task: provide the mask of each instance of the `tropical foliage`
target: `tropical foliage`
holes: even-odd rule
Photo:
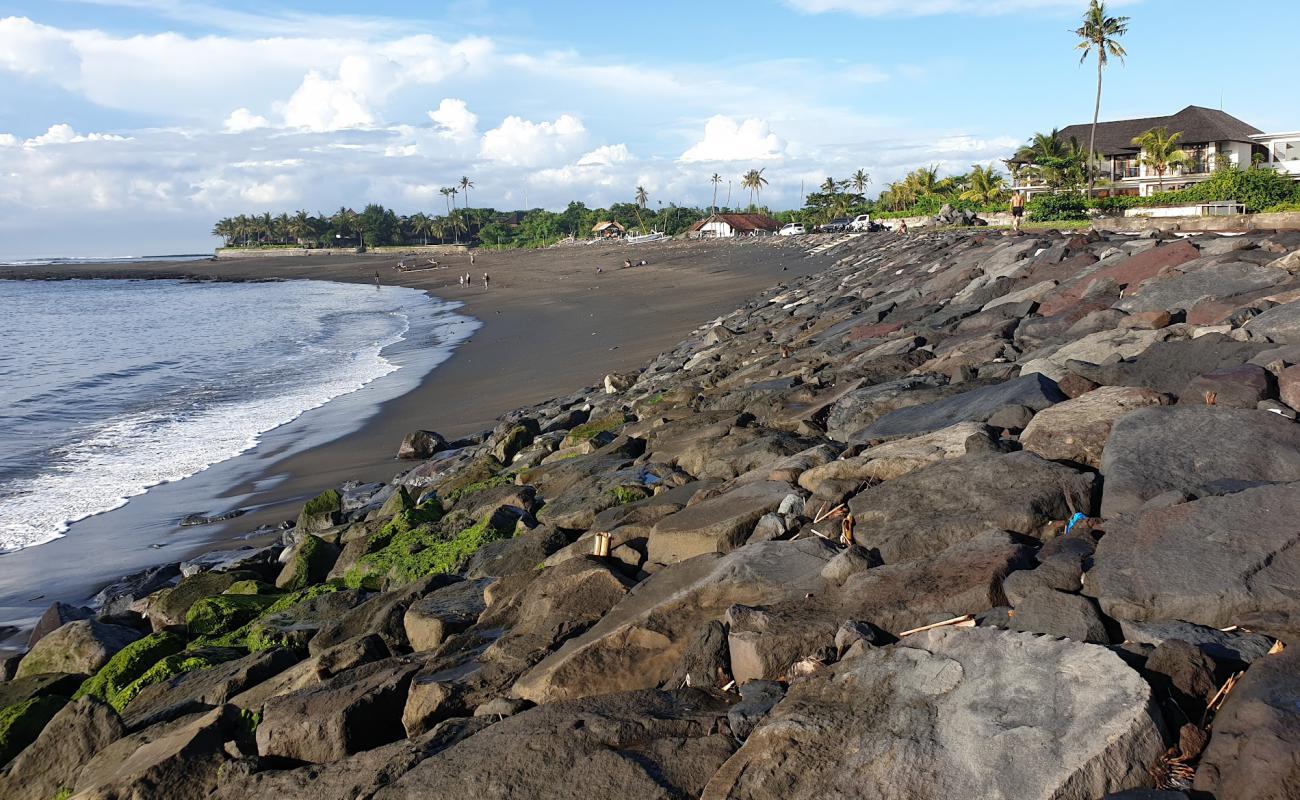
[[[1122,61],[1126,54],[1125,49],[1117,40],[1127,32],[1128,17],[1112,17],[1107,15],[1104,2],[1091,0],[1083,18],[1083,24],[1073,32],[1079,39],[1076,49],[1081,51],[1080,65],[1095,52],[1097,64],[1097,84],[1093,118],[1086,155],[1095,154],[1095,137],[1100,108],[1103,70],[1112,56]],[[1095,183],[1096,174],[1090,171],[1088,177],[1089,195]],[[1089,163],[1093,158],[1086,158]]]
[[[1165,126],[1151,129],[1132,139],[1132,144],[1141,148],[1140,162],[1158,175],[1158,190],[1163,191],[1163,180],[1166,172],[1174,168],[1186,165],[1191,161],[1188,154],[1176,145],[1182,136],[1181,132],[1169,134]]]

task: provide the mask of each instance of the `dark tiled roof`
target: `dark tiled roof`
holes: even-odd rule
[[[1099,123],[1097,127],[1095,149],[1104,156],[1138,152],[1131,140],[1153,128],[1165,127],[1169,133],[1182,132],[1181,145],[1223,141],[1251,142],[1250,136],[1261,133],[1258,129],[1220,110],[1190,105],[1174,115]],[[1069,125],[1059,131],[1059,136],[1067,142],[1073,136],[1084,149],[1088,145],[1091,123]]]
[[[690,229],[692,232],[701,230],[708,223],[714,221],[726,221],[733,230],[740,232],[749,232],[759,230],[773,231],[780,229],[780,223],[763,214],[716,214],[699,221],[692,225]]]

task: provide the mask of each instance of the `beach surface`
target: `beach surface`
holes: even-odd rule
[[[483,326],[444,363],[430,371],[413,391],[358,413],[370,415],[341,437],[277,458],[263,451],[255,471],[195,508],[177,508],[173,486],[158,487],[120,509],[74,524],[63,539],[1,557],[0,596],[12,620],[18,603],[35,615],[52,600],[79,601],[122,573],[154,563],[179,560],[206,549],[244,543],[247,532],[293,518],[306,498],[347,481],[387,481],[405,466],[394,458],[401,437],[415,429],[435,430],[452,439],[490,428],[501,413],[600,382],[607,373],[637,369],[705,322],[731,310],[766,288],[823,268],[825,263],[777,240],[667,242],[631,247],[615,244],[577,245],[534,251],[479,252],[471,268],[468,255],[439,256],[442,268],[398,273],[395,256],[293,256],[165,263],[0,268],[0,278],[192,278],[216,280],[307,279],[370,283],[407,286],[465,305],[459,311],[481,320]],[[239,507],[247,512],[233,521],[183,530],[175,523],[186,513],[222,513]],[[457,276],[469,272],[474,282],[462,287]],[[622,269],[624,258],[648,264]],[[491,276],[489,288],[482,286],[484,272]]]

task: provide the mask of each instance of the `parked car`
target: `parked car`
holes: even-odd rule
[[[872,230],[872,222],[869,214],[862,214],[854,218],[848,225],[848,229],[852,231],[868,231]]]
[[[802,235],[806,233],[806,231],[803,225],[798,223],[790,223],[785,225],[779,230],[778,235],[785,236]]]
[[[842,232],[848,229],[849,222],[848,218],[832,219],[819,227],[817,231],[825,233],[833,233]]]

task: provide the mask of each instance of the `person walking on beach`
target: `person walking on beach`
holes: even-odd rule
[[[1010,199],[1010,210],[1012,217],[1012,230],[1015,232],[1020,232],[1022,219],[1024,214],[1025,200],[1023,193],[1016,191]]]
[[[490,280],[488,273],[483,273],[483,285],[485,289],[488,288]]]
[[[475,253],[472,251],[470,251],[469,256],[469,262],[472,267],[475,263]]]

